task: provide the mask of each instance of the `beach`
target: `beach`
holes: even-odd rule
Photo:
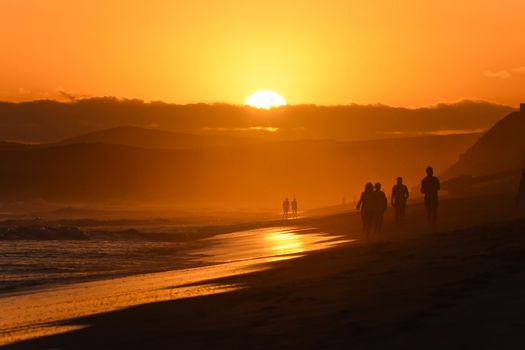
[[[345,213],[307,219],[303,226],[275,230],[287,244],[280,245],[282,254],[264,254],[257,259],[248,259],[254,253],[240,246],[224,246],[211,254],[219,259],[218,264],[189,270],[132,276],[119,280],[109,280],[64,286],[57,289],[0,298],[0,302],[12,307],[23,300],[38,304],[36,297],[41,292],[48,305],[47,319],[35,320],[30,311],[22,328],[11,328],[11,335],[26,335],[26,339],[5,345],[5,349],[92,349],[235,348],[338,348],[349,347],[359,349],[465,349],[520,348],[524,340],[525,272],[525,222],[514,215],[508,195],[442,201],[440,228],[432,231],[425,226],[421,204],[410,206],[409,219],[404,228],[396,229],[388,212],[384,235],[366,241],[360,240],[358,215]],[[297,250],[297,240],[289,235],[311,236],[312,249]],[[63,305],[79,304],[76,315]],[[77,297],[80,290],[87,290],[85,301]],[[104,298],[89,297],[101,292],[107,293]],[[120,303],[106,298],[119,295]],[[242,242],[243,233],[238,236],[233,242]]]
[[[525,1],[206,1],[26,0],[0,2],[0,262],[0,350],[169,350],[176,349],[235,350],[324,349],[379,350],[446,350],[525,349],[525,45]]]
[[[93,241],[8,241],[2,243],[23,246],[25,250],[14,247],[25,262],[26,274],[12,273],[12,278],[4,280],[5,290],[0,296],[0,345],[49,334],[59,333],[72,328],[59,324],[68,319],[111,311],[142,304],[212,294],[241,288],[243,286],[206,284],[206,280],[243,274],[268,268],[267,262],[297,258],[308,252],[350,242],[342,237],[295,227],[265,227],[215,235],[204,239],[188,242],[182,247],[181,242]],[[105,272],[99,266],[82,268],[81,265],[92,265],[98,260],[99,265],[108,265]],[[69,262],[69,273],[52,271],[63,270]],[[12,259],[17,254],[9,254],[6,259]],[[42,272],[46,270],[51,270],[47,275]],[[59,261],[53,256],[60,256]]]

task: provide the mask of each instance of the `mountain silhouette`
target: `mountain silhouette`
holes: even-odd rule
[[[431,158],[436,168],[444,168],[479,138],[479,134],[435,136],[367,141],[341,142],[324,140],[282,141],[190,149],[159,149],[100,143],[57,144],[0,149],[0,196],[4,201],[39,200],[55,202],[165,203],[187,207],[215,207],[272,208],[283,193],[294,193],[308,207],[337,203],[345,196],[349,198],[360,192],[363,184],[371,179],[387,184],[392,183],[396,177],[402,175],[407,184],[418,182],[423,169]]]
[[[521,172],[525,165],[525,111],[523,106],[520,111],[513,112],[497,123],[488,131],[471,147],[465,152],[461,154],[458,160],[441,175],[443,179],[442,188],[453,195],[464,196],[487,193],[516,192]]]
[[[525,167],[525,111],[517,111],[510,114],[497,123],[479,139],[476,143],[460,156],[459,160],[446,171],[442,175],[446,178],[451,178],[464,175],[481,176],[502,172],[517,170]]]
[[[21,143],[11,142],[4,142],[0,141],[0,150],[19,150],[28,149],[35,146]]]
[[[58,143],[59,145],[86,143],[96,143],[124,145],[142,148],[163,149],[185,149],[227,146],[238,144],[243,144],[256,142],[256,140],[248,138],[216,135],[199,135],[171,132],[163,130],[152,129],[129,126],[122,126],[113,128],[96,131],[64,140]]]

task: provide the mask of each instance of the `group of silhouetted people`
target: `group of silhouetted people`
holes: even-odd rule
[[[382,228],[383,219],[388,206],[386,194],[381,190],[381,184],[377,182],[374,186],[372,183],[367,183],[363,192],[357,204],[357,210],[361,210],[361,217],[363,225],[363,231],[367,238],[371,232],[380,233]],[[424,203],[427,214],[427,219],[430,226],[434,227],[437,221],[437,210],[439,205],[438,194],[440,187],[439,179],[433,175],[433,168],[428,166],[426,170],[427,176],[421,180],[421,193],[424,194]],[[395,211],[395,218],[397,225],[402,225],[405,215],[407,202],[409,197],[409,192],[407,186],[403,184],[403,179],[398,177],[391,193],[391,204]],[[521,189],[524,193],[521,197],[525,196],[525,180]]]
[[[384,215],[388,206],[388,201],[380,183],[373,184],[367,183],[364,191],[361,195],[357,205],[357,210],[361,210],[361,216],[363,227],[363,231],[368,239],[371,232],[380,233],[382,229]],[[433,168],[429,166],[426,169],[427,176],[422,179],[420,188],[421,192],[424,196],[424,206],[426,210],[428,224],[433,228],[437,224],[439,201],[438,193],[441,188],[439,179],[434,175]],[[397,225],[401,226],[404,220],[409,193],[407,186],[403,184],[403,179],[398,177],[395,184],[392,189],[390,200],[395,212],[395,220]],[[525,212],[525,169],[523,169],[516,199],[517,205],[520,211]],[[291,202],[286,198],[283,202],[283,218],[288,220],[290,208],[292,212],[291,217],[297,219],[297,211],[298,205],[295,196]]]
[[[289,214],[290,208],[291,206],[292,214],[292,218],[297,218],[297,216],[298,204],[296,199],[295,196],[291,202],[290,202],[288,198],[285,198],[282,205],[283,207],[283,216],[284,220],[289,218]]]

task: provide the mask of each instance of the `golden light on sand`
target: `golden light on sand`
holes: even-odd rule
[[[304,251],[303,244],[302,239],[301,241],[302,236],[292,232],[284,231],[277,231],[273,232],[270,232],[265,238],[269,244],[269,248],[273,254],[280,255],[284,255],[301,253]]]
[[[245,101],[245,105],[257,108],[264,109],[269,109],[286,105],[286,102],[284,98],[278,94],[272,91],[266,90],[260,90],[250,95]]]

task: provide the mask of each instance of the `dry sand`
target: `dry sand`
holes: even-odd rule
[[[240,288],[216,294],[145,304],[101,314],[76,318],[60,323],[76,330],[8,345],[6,349],[189,349],[216,348],[240,349],[295,348],[415,349],[523,349],[525,342],[525,221],[513,218],[511,196],[490,197],[443,201],[441,208],[441,224],[437,232],[431,232],[425,227],[421,205],[410,207],[408,221],[403,229],[395,229],[388,219],[384,236],[369,242],[355,243],[309,254],[300,258],[267,263],[273,268],[259,270],[244,274],[196,282],[187,286],[236,286]],[[337,215],[310,220],[307,224],[335,234],[346,233],[348,238],[358,238],[358,219],[356,215]]]

